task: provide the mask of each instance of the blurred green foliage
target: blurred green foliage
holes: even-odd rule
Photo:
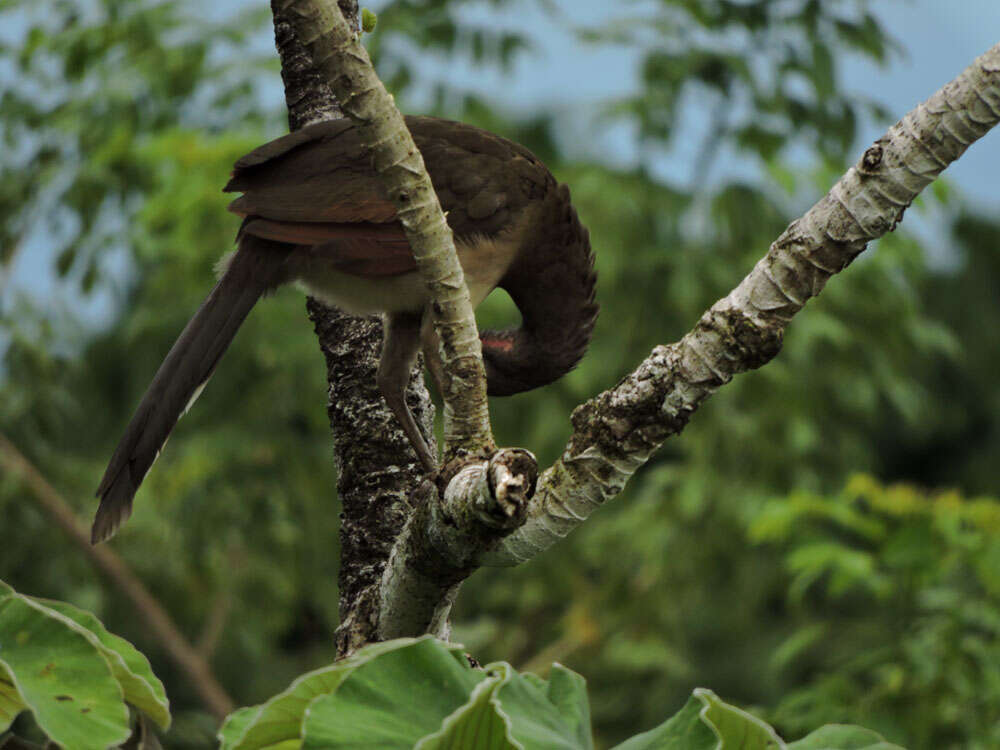
[[[783,696],[772,715],[779,724],[800,733],[834,716],[837,722],[863,716],[867,725],[886,734],[907,737],[911,747],[991,748],[1000,745],[1000,725],[996,720],[1000,697],[996,668],[1000,659],[1000,585],[995,572],[1000,568],[1000,503],[990,498],[968,498],[953,490],[930,493],[905,484],[884,486],[868,475],[856,475],[840,493],[827,497],[801,491],[768,503],[751,526],[751,538],[781,550],[790,579],[786,600],[795,631],[771,656],[774,668],[797,676],[797,686]]]
[[[906,223],[836,279],[794,322],[778,359],[727,386],[638,474],[626,493],[559,546],[517,570],[481,570],[465,586],[456,611],[456,636],[480,658],[536,670],[556,659],[587,676],[598,742],[607,745],[650,727],[680,708],[696,686],[707,686],[734,703],[758,706],[785,736],[801,735],[800,712],[872,726],[903,746],[995,747],[996,688],[998,595],[984,572],[997,569],[994,531],[980,527],[981,546],[938,528],[937,514],[852,510],[857,484],[844,485],[853,473],[996,497],[1000,436],[995,347],[982,333],[1000,326],[1000,225],[969,213],[944,189],[932,197],[955,222],[953,264],[933,270]],[[29,263],[54,298],[41,303],[26,288],[0,287],[0,428],[87,518],[95,507],[90,498],[123,425],[167,349],[211,284],[213,263],[230,245],[237,225],[219,191],[236,156],[281,131],[284,116],[265,7],[228,14],[179,0],[37,0],[0,5],[0,286],[14,263]],[[809,197],[818,197],[847,163],[859,120],[881,114],[877,103],[845,96],[838,83],[836,59],[853,54],[883,62],[894,48],[863,2],[671,0],[622,7],[620,23],[578,32],[594,44],[627,43],[642,51],[636,90],[598,109],[537,113],[527,122],[511,122],[489,101],[425,78],[422,55],[478,67],[508,66],[532,52],[534,36],[465,23],[454,0],[395,0],[380,7],[378,29],[365,37],[387,82],[403,104],[418,84],[431,87],[443,114],[486,126],[536,150],[570,186],[597,253],[602,311],[591,352],[578,369],[551,388],[492,403],[498,441],[528,447],[549,463],[567,440],[571,407],[627,373],[656,344],[675,339],[739,280]],[[203,643],[221,680],[241,704],[261,702],[305,670],[330,662],[337,615],[338,511],[324,406],[324,368],[297,293],[289,290],[261,303],[145,483],[128,529],[113,543],[195,642]],[[204,747],[215,728],[187,684],[127,608],[38,510],[18,478],[0,474],[0,507],[5,529],[0,575],[21,590],[83,605],[149,655],[175,707],[168,747]],[[563,137],[563,122],[588,118],[597,130],[619,120],[629,124],[644,159],[636,169],[611,168]],[[657,160],[692,148],[699,154],[690,183],[655,179]],[[966,507],[995,507],[995,500],[920,499],[964,528]],[[74,322],[72,299],[105,299],[106,323],[96,328]],[[675,124],[693,111],[709,121],[701,144],[677,143]],[[731,157],[754,164],[753,177],[710,177],[712,164]],[[479,317],[484,325],[503,321],[511,307],[491,298]],[[972,721],[954,716],[970,695],[986,708]],[[760,537],[783,511],[787,534]],[[892,539],[865,537],[852,523]]]

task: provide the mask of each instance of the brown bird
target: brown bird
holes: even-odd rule
[[[247,314],[261,296],[286,283],[297,282],[310,294],[351,313],[384,313],[385,339],[377,377],[379,389],[402,426],[425,469],[432,472],[437,464],[403,399],[410,368],[422,344],[431,375],[441,382],[437,338],[425,312],[427,294],[396,212],[352,121],[341,119],[314,124],[263,145],[237,161],[226,191],[243,193],[229,208],[245,218],[237,236],[238,248],[224,264],[222,276],[166,356],[122,437],[97,491],[100,503],[91,533],[94,544],[109,538],[130,515],[133,496],[174,426],[198,396]],[[548,384],[575,367],[589,344],[598,309],[594,299],[595,275],[588,235],[570,201],[569,192],[529,150],[479,128],[437,118],[405,117],[453,233],[474,307],[498,286],[508,292],[523,317],[520,328],[480,333],[489,395],[509,395]]]

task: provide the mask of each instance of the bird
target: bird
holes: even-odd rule
[[[284,284],[294,283],[323,302],[354,314],[383,314],[384,342],[376,377],[379,390],[407,436],[425,472],[436,471],[436,462],[404,400],[405,386],[418,351],[422,348],[430,375],[440,384],[443,370],[428,309],[428,296],[395,208],[373,165],[372,156],[353,120],[338,118],[312,124],[266,143],[236,161],[225,191],[242,193],[228,208],[242,218],[234,251],[221,261],[217,283],[170,349],[139,404],[111,458],[96,493],[100,501],[90,535],[94,544],[108,540],[130,516],[134,495],[177,422],[199,396],[238,329],[258,299]],[[558,183],[545,165],[525,147],[483,129],[450,120],[414,115],[405,118],[452,232],[473,306],[498,287],[507,292],[522,316],[518,327],[480,332],[488,395],[511,395],[551,383],[575,367],[589,346],[599,309],[595,299],[596,275],[589,237],[572,204],[568,187]]]

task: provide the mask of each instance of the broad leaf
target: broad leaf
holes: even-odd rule
[[[498,669],[488,669],[489,677],[476,685],[468,702],[445,719],[440,730],[434,734],[425,737],[414,746],[414,750],[462,750],[473,747],[477,750],[519,750],[523,747],[514,741],[510,734],[510,721],[499,709],[496,694],[498,687],[509,678],[512,669],[506,663]]]
[[[547,697],[556,708],[565,722],[574,730],[579,746],[585,750],[592,750],[593,746],[589,702],[586,690],[586,681],[584,677],[556,663],[552,665],[548,681]]]
[[[715,750],[719,746],[717,737],[701,718],[701,712],[705,704],[693,695],[678,713],[656,728],[635,736],[617,746],[612,750]]]
[[[783,742],[769,725],[749,713],[724,702],[713,691],[698,687],[692,694],[703,703],[703,707],[700,716],[711,728],[720,741],[719,749],[736,748],[743,750],[768,750],[786,747]]]
[[[13,684],[13,678],[0,663],[0,732],[6,731],[19,713],[27,708]]]
[[[785,744],[767,724],[746,712],[723,702],[710,690],[698,688],[680,712],[660,726],[616,746],[615,750],[784,750]]]
[[[560,710],[548,697],[551,685],[533,675],[519,675],[511,670],[511,676],[498,688],[497,697],[503,714],[509,717],[511,725],[511,736],[524,747],[534,750],[578,750],[581,746],[578,740],[579,709],[570,712],[569,720],[561,715]],[[561,681],[555,692],[560,701],[571,702],[574,689]]]
[[[354,669],[379,655],[414,643],[415,639],[400,639],[366,646],[350,657],[333,665],[310,672],[298,678],[285,690],[259,706],[243,708],[230,715],[219,732],[220,750],[263,750],[279,743],[301,740],[304,714],[310,703],[318,697],[334,692]]]
[[[321,696],[309,705],[303,728],[303,750],[334,750],[338,748],[392,750],[410,750],[420,739],[437,731],[446,717],[464,705],[477,684],[487,678],[487,673],[470,667],[457,649],[430,638],[424,638],[390,651],[355,668],[333,694]]]
[[[115,677],[123,689],[125,700],[145,713],[163,729],[168,729],[170,724],[169,703],[162,683],[153,673],[148,659],[126,640],[109,632],[94,615],[67,603],[49,600],[35,599],[37,603],[60,613],[92,633],[98,640],[103,654],[108,661]]]
[[[53,741],[75,750],[102,750],[125,741],[131,734],[128,709],[123,700],[122,688],[113,675],[112,668],[96,643],[96,637],[66,617],[26,597],[8,594],[0,600],[0,661],[6,669],[23,703],[32,711],[39,726]]]

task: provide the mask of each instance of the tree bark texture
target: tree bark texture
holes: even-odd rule
[[[367,54],[336,8],[313,0],[277,0],[288,12],[294,31],[330,84],[342,110],[357,124],[362,140],[371,150],[374,167],[393,202],[429,295],[431,316],[440,341],[439,355],[444,369],[443,398],[445,405],[445,465],[436,477],[437,483],[425,482],[404,529],[391,549],[389,566],[384,569],[375,621],[377,639],[433,632],[446,637],[448,615],[461,581],[476,569],[479,556],[524,522],[527,505],[534,491],[538,464],[529,452],[518,449],[497,452],[490,428],[481,346],[469,295],[450,231],[420,154],[393,100],[376,75]],[[371,636],[372,612],[367,598],[363,610],[356,609],[345,620],[359,636],[345,639],[344,647],[349,650]]]

